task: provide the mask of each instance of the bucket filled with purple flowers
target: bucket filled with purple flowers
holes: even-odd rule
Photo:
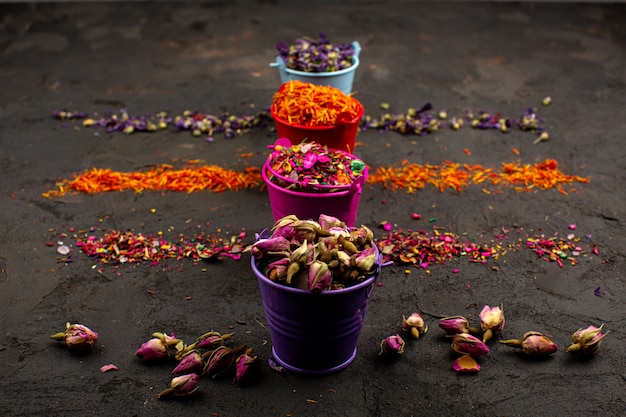
[[[279,53],[274,62],[270,66],[277,67],[283,84],[294,79],[318,85],[332,86],[341,90],[346,94],[351,94],[356,69],[359,65],[360,44],[356,41],[349,44],[345,43],[332,44],[323,32],[317,40],[306,37],[296,39],[295,43],[290,45],[285,42],[280,42],[276,46]]]
[[[279,364],[292,371],[305,374],[326,374],[338,371],[346,367],[355,359],[357,344],[365,318],[368,302],[381,268],[380,254],[374,241],[372,231],[365,226],[349,228],[342,220],[322,214],[315,220],[302,220],[291,214],[274,223],[271,231],[265,230],[259,235],[256,243],[245,249],[251,253],[251,265],[259,284],[272,344],[272,355]]]
[[[322,213],[336,217],[350,226],[355,225],[362,189],[367,179],[368,171],[363,161],[355,155],[339,150],[330,148],[315,142],[305,142],[293,145],[288,139],[282,138],[276,141],[262,169],[262,176],[267,186],[272,212],[275,221],[288,215],[295,215],[304,219],[316,219]]]

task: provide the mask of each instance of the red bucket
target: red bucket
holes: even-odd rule
[[[279,118],[276,114],[274,104],[271,108],[271,114],[274,120],[279,138],[287,138],[293,143],[299,143],[305,141],[315,141],[330,148],[342,150],[351,153],[354,151],[360,121],[364,114],[364,106],[357,100],[352,98],[358,105],[358,113],[353,119],[349,113],[342,113],[338,115],[334,126],[305,126],[290,124],[286,121]]]

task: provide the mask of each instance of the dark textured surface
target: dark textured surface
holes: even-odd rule
[[[623,415],[625,408],[625,211],[624,207],[626,104],[626,7],[622,4],[363,2],[322,3],[263,1],[259,2],[0,4],[0,160],[0,306],[0,407],[4,416],[164,416],[169,415],[270,416],[432,416]],[[461,192],[424,189],[412,194],[367,185],[357,220],[382,234],[377,225],[384,219],[405,228],[431,228],[430,217],[447,230],[488,242],[505,227],[514,239],[537,233],[567,235],[569,224],[577,224],[576,235],[590,234],[601,255],[581,257],[577,266],[544,262],[529,250],[513,251],[485,266],[465,262],[405,273],[403,266],[385,267],[373,294],[355,360],[346,370],[323,378],[276,374],[265,365],[271,344],[257,284],[247,258],[197,266],[185,261],[120,269],[120,277],[107,266],[100,275],[93,260],[77,253],[72,264],[57,263],[58,253],[45,242],[57,242],[59,232],[93,227],[175,235],[196,227],[238,233],[243,227],[251,234],[273,223],[266,192],[260,189],[222,193],[114,193],[45,199],[40,195],[53,187],[54,181],[95,166],[127,171],[180,159],[197,158],[234,169],[262,164],[274,135],[262,128],[228,141],[218,134],[213,144],[184,132],[122,134],[68,127],[50,116],[55,109],[101,112],[126,108],[135,115],[164,110],[177,115],[186,109],[239,114],[267,107],[279,83],[278,73],[267,65],[275,58],[274,43],[324,31],[336,41],[360,41],[363,50],[354,88],[368,115],[378,115],[380,102],[390,102],[392,114],[428,103],[459,116],[468,108],[518,117],[528,107],[538,107],[552,138],[535,146],[531,133],[447,129],[421,137],[369,131],[360,134],[356,152],[373,168],[402,161],[438,164],[445,160],[497,167],[504,161],[538,162],[555,158],[564,172],[592,178],[567,196],[554,190],[520,193],[505,187],[488,195],[476,184]],[[245,386],[203,378],[200,395],[184,401],[159,401],[155,394],[169,384],[171,365],[144,365],[133,353],[155,331],[173,332],[187,341],[208,330],[235,331],[237,340],[253,347],[261,359],[258,382]],[[511,348],[494,344],[477,375],[459,376],[449,368],[454,356],[436,324],[439,315],[477,315],[483,305],[504,305],[507,321],[505,337],[517,338],[530,329],[550,334],[561,349],[546,361],[528,361]],[[401,316],[422,310],[431,329],[422,339],[409,343],[405,355],[393,365],[375,360],[381,338],[399,331]],[[97,347],[86,356],[75,357],[47,336],[62,329],[66,321],[84,323],[101,334]],[[575,329],[603,323],[610,332],[595,359],[581,361],[564,352]],[[99,373],[100,365],[116,363],[118,372]],[[551,107],[540,107],[543,96],[554,98]],[[410,219],[413,212],[423,214],[420,223]],[[237,156],[248,151],[255,155],[245,160]],[[599,286],[605,296],[593,295]]]

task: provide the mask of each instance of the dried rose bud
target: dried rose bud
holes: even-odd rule
[[[150,361],[162,359],[168,357],[168,353],[167,346],[158,338],[152,338],[141,345],[139,349],[134,354],[143,361]]]
[[[351,229],[350,232],[351,240],[359,247],[364,247],[368,245],[372,242],[374,238],[373,231],[365,225],[360,226],[362,227]]]
[[[470,329],[468,320],[464,317],[460,316],[451,316],[439,320],[438,325],[441,328],[448,334],[451,335],[463,333],[469,333]]]
[[[467,354],[473,357],[477,357],[482,356],[489,353],[489,349],[487,345],[478,338],[468,333],[462,333],[454,335],[452,343],[452,349],[456,352],[462,354]]]
[[[389,336],[381,341],[380,348],[379,356],[390,357],[396,357],[404,353],[405,342],[399,334]]]
[[[309,245],[307,240],[304,240],[302,244],[296,249],[292,251],[290,258],[292,263],[296,263],[304,265],[313,257],[314,253],[314,245]]]
[[[452,365],[453,370],[460,373],[472,373],[480,371],[480,366],[477,362],[472,356],[468,355],[463,355],[454,361]]]
[[[572,344],[565,350],[568,352],[579,352],[587,356],[595,355],[599,350],[602,340],[609,332],[603,332],[604,324],[597,328],[594,326],[589,326],[585,329],[580,329],[575,332],[572,337]]]
[[[144,361],[150,361],[162,359],[170,357],[169,347],[176,346],[180,346],[183,342],[180,340],[175,338],[173,334],[168,336],[167,334],[157,332],[153,334],[153,338],[143,343],[135,353],[135,355]]]
[[[222,335],[220,333],[213,331],[201,335],[196,341],[194,346],[197,348],[212,349],[223,345],[225,341],[231,338],[235,333],[230,333]]]
[[[318,235],[328,235],[328,233],[322,229],[318,223],[314,221],[310,220],[302,220],[294,225],[293,228],[295,232],[294,240],[298,242],[307,241],[311,242],[315,241]]]
[[[424,334],[428,331],[428,326],[426,325],[422,316],[417,312],[415,312],[407,318],[403,316],[402,324],[402,328],[404,332],[409,332],[414,339],[419,339],[420,335]]]
[[[347,238],[341,235],[338,238],[339,243],[343,249],[345,251],[352,255],[356,254],[360,252],[356,245]]]
[[[290,224],[286,224],[288,225],[281,226],[275,227],[277,228],[272,229],[272,237],[275,238],[282,237],[286,239],[291,242],[294,239],[295,235],[295,231],[292,225]]]
[[[258,259],[264,257],[268,255],[279,254],[285,254],[285,256],[289,256],[290,252],[291,244],[285,237],[280,236],[278,237],[272,237],[268,239],[263,239],[258,241],[250,247],[250,251],[252,256]]]
[[[376,253],[374,247],[369,247],[371,248],[366,248],[354,255],[352,255],[351,263],[364,273],[367,274],[371,272],[374,267],[376,263]]]
[[[166,389],[158,394],[157,397],[160,398],[170,395],[179,396],[185,396],[193,394],[199,387],[198,385],[200,378],[199,374],[191,373],[192,374],[183,375],[173,378],[170,383],[170,388]]]
[[[172,372],[174,374],[182,374],[194,372],[201,372],[203,368],[204,364],[202,359],[202,355],[196,351],[192,351],[184,356]]]
[[[288,275],[288,268],[292,261],[288,258],[283,258],[270,263],[267,268],[266,275],[270,280],[275,281],[285,281]]]
[[[337,250],[333,252],[340,264],[347,268],[349,268],[351,264],[351,258],[349,254],[344,251],[340,250]]]
[[[235,376],[232,383],[240,382],[248,373],[251,367],[257,360],[257,356],[252,356],[253,348],[249,348],[241,355],[235,360]]]
[[[272,231],[276,229],[277,228],[289,225],[293,225],[299,222],[300,221],[297,216],[293,215],[288,215],[276,221],[272,227]]]
[[[290,258],[291,262],[287,270],[287,276],[285,280],[287,284],[291,284],[293,278],[302,268],[304,266],[312,262],[315,256],[316,251],[314,245],[309,245],[306,239],[302,244],[302,245],[293,251]]]
[[[481,325],[483,332],[483,342],[487,342],[489,340],[494,336],[500,333],[503,329],[505,325],[505,319],[502,307],[490,307],[485,305],[480,313],[480,317]]]
[[[329,230],[330,228],[335,227],[345,228],[346,224],[342,221],[339,219],[335,217],[323,214],[321,214],[318,219],[318,222],[321,228],[325,230]]]
[[[326,290],[330,287],[332,280],[332,274],[328,267],[326,263],[319,261],[314,261],[310,266],[308,272],[308,277],[307,286],[310,291],[316,292],[320,292]]]
[[[232,348],[225,346],[220,346],[209,355],[203,370],[203,375],[207,375],[213,378],[217,378],[228,372],[233,364],[235,359],[235,353]]]
[[[98,339],[98,334],[82,324],[71,324],[67,321],[66,325],[66,329],[64,332],[60,332],[50,336],[53,339],[63,341],[68,349],[76,351],[83,351],[92,347]]]
[[[324,236],[335,240],[336,244],[340,244],[339,243],[338,241],[340,237],[346,238],[350,238],[351,236],[351,231],[344,227],[332,227],[328,229],[329,236]]]
[[[508,346],[517,347],[521,348],[524,354],[531,356],[546,356],[554,353],[558,350],[558,346],[547,336],[541,333],[532,331],[534,332],[528,332],[523,335],[522,340],[515,339],[501,340],[499,342]]]

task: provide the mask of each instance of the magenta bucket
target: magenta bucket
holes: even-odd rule
[[[356,358],[357,344],[363,325],[369,300],[381,267],[380,260],[375,274],[358,284],[344,289],[324,291],[318,294],[271,281],[257,268],[256,259],[252,257],[251,266],[258,280],[272,343],[272,356],[281,366],[293,372],[312,375],[321,375],[336,372],[345,368]]]
[[[356,178],[348,189],[334,192],[320,192],[312,193],[289,190],[274,183],[268,177],[268,160],[262,168],[262,177],[266,184],[274,220],[275,222],[288,215],[295,215],[301,219],[318,219],[320,214],[326,214],[340,219],[349,227],[353,227],[356,220],[362,190],[367,178],[367,168],[362,175]]]

